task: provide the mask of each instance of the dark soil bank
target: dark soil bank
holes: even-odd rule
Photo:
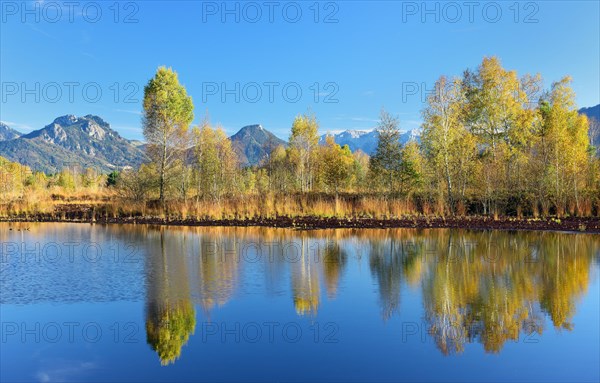
[[[142,224],[186,226],[256,226],[303,229],[352,228],[454,228],[484,230],[531,230],[564,231],[587,233],[600,233],[600,218],[580,218],[576,217],[536,219],[519,219],[508,217],[495,219],[487,217],[411,217],[396,219],[347,218],[301,217],[292,218],[288,217],[214,220],[210,219],[168,219],[157,217],[99,217],[90,209],[63,211],[59,217],[54,214],[37,214],[26,217],[0,218],[0,221],[11,222],[64,222]]]

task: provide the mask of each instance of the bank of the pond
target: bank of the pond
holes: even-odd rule
[[[141,224],[183,226],[256,226],[280,228],[290,228],[303,230],[318,229],[344,228],[448,228],[482,230],[525,230],[562,231],[600,234],[600,218],[565,217],[561,218],[527,218],[503,217],[495,218],[479,216],[447,217],[408,216],[399,218],[381,219],[376,219],[364,217],[320,217],[312,216],[255,218],[229,218],[225,219],[177,218],[150,216],[104,216],[96,214],[93,209],[83,209],[79,210],[67,209],[58,214],[54,213],[41,213],[0,217],[0,222],[63,222],[113,224]]]

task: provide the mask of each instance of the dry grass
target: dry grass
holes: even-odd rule
[[[34,190],[22,195],[10,194],[0,195],[0,218],[33,217],[40,214],[55,218],[65,218],[65,212],[78,213],[83,217],[92,219],[105,218],[153,217],[173,220],[184,219],[207,220],[237,220],[282,217],[358,218],[393,219],[418,216],[433,217],[444,217],[450,213],[442,198],[418,196],[393,197],[377,195],[342,194],[338,196],[323,194],[281,194],[248,195],[212,200],[190,198],[186,201],[169,201],[163,206],[156,201],[134,201],[121,198],[111,189],[80,189],[76,191],[66,191],[58,188]],[[567,213],[583,217],[600,216],[600,199],[581,199],[578,207],[572,204],[568,206]],[[527,212],[517,209],[517,217],[521,218],[529,216],[550,216],[544,205],[533,204]],[[460,216],[481,213],[470,211],[468,207],[478,204],[461,202],[456,206],[454,214]],[[503,215],[495,210],[492,215],[496,219]],[[555,211],[561,215],[566,212]]]

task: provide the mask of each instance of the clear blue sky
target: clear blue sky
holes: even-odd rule
[[[231,134],[244,125],[258,123],[285,139],[295,114],[311,110],[319,118],[322,132],[373,128],[382,106],[399,116],[404,130],[418,127],[423,104],[420,94],[430,88],[440,75],[460,75],[465,68],[476,68],[484,56],[498,55],[506,67],[523,73],[540,73],[544,78],[546,87],[566,74],[572,75],[579,107],[600,104],[600,10],[598,1],[570,1],[478,2],[471,8],[467,2],[427,2],[425,10],[422,2],[380,1],[299,2],[230,2],[223,9],[223,2],[181,1],[123,1],[116,8],[113,2],[16,2],[3,0],[0,4],[2,105],[0,119],[22,132],[39,129],[61,114],[99,114],[126,138],[141,138],[140,116],[143,87],[159,65],[173,66],[195,103],[195,123],[201,122],[208,109],[212,123],[219,123]]]

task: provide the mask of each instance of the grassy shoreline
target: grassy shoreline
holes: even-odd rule
[[[177,226],[250,226],[302,229],[357,228],[452,228],[456,229],[565,231],[583,233],[600,233],[600,217],[596,208],[591,215],[566,214],[558,215],[552,213],[538,214],[532,209],[522,211],[520,215],[484,214],[472,208],[451,215],[437,204],[424,202],[416,204],[412,198],[388,198],[381,196],[344,195],[336,196],[319,194],[247,196],[243,198],[229,198],[218,201],[190,199],[186,201],[170,201],[163,205],[156,201],[139,201],[121,198],[118,194],[106,192],[72,193],[45,195],[31,194],[0,203],[0,222],[62,222],[166,225]]]
[[[237,226],[242,227],[251,226],[281,228],[289,228],[303,230],[342,228],[353,228],[357,229],[370,228],[414,228],[418,229],[441,228],[477,230],[494,230],[513,231],[517,230],[538,231],[561,231],[581,233],[600,234],[600,218],[565,217],[560,219],[554,218],[527,218],[503,217],[495,218],[480,216],[446,217],[426,216],[408,216],[390,219],[325,217],[309,216],[263,218],[259,217],[239,219],[234,218],[224,219],[169,218],[154,216],[126,216],[109,217],[105,216],[97,217],[85,211],[71,211],[60,216],[46,213],[41,213],[25,216],[0,217],[0,222],[18,223],[35,222],[118,224],[140,224],[178,226]]]

